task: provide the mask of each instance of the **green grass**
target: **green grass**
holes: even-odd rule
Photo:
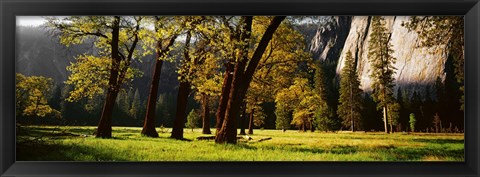
[[[237,145],[221,144],[215,144],[213,140],[195,140],[199,136],[203,136],[200,129],[184,129],[185,140],[177,140],[169,138],[171,129],[167,128],[167,132],[161,133],[159,138],[144,137],[140,135],[141,128],[123,127],[113,127],[113,139],[106,139],[96,138],[91,135],[96,127],[57,127],[30,126],[20,128],[17,135],[17,160],[22,161],[152,161],[464,161],[464,134],[434,134],[416,133],[412,134],[394,133],[395,134],[348,132],[331,133],[315,132],[300,132],[293,130],[283,132],[279,130],[254,130],[253,141],[240,140]],[[259,142],[254,141],[270,136],[273,139]],[[87,137],[78,135],[88,135]]]

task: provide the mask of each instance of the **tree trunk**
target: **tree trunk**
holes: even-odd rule
[[[228,97],[230,92],[231,84],[233,76],[233,70],[234,66],[233,64],[229,62],[226,66],[226,70],[223,82],[221,95],[220,98],[218,107],[216,115],[216,133],[217,135],[220,130],[222,125],[223,125],[223,121],[225,114],[226,108],[228,101]]]
[[[230,91],[230,95],[225,113],[225,117],[223,121],[222,127],[217,134],[216,139],[216,143],[226,143],[224,142],[235,144],[236,142],[236,116],[238,116],[239,110],[239,106],[245,97],[247,90],[257,66],[266,48],[274,33],[278,27],[285,17],[284,15],[280,17],[274,17],[270,24],[267,28],[260,41],[256,49],[248,63],[248,67],[246,67],[246,58],[242,57],[248,57],[247,50],[249,45],[245,45],[242,53],[241,54],[242,61],[238,62],[235,68],[234,76],[232,82],[232,87]],[[251,24],[254,17],[248,16],[245,19],[246,27],[243,31],[247,33],[240,35],[245,37],[243,39],[241,36],[241,41],[245,40],[250,38],[251,33],[245,31],[251,31]]]
[[[352,125],[351,129],[352,127],[352,132],[355,132],[355,123],[353,115],[353,104],[352,106],[353,100],[353,88],[351,84],[350,85],[350,116]]]
[[[388,126],[387,127],[388,123],[387,114],[387,109],[385,105],[383,108],[383,110],[384,116],[383,114],[384,119],[384,123],[385,133],[389,133]]]
[[[203,102],[202,108],[203,106],[202,113],[202,121],[203,119],[202,128],[203,129],[202,132],[204,134],[211,134],[210,125],[210,116],[209,111],[210,113],[209,106],[209,97],[204,92],[202,95],[202,104]]]
[[[253,133],[254,115],[254,109],[252,109],[250,114],[249,123],[249,129],[248,134],[252,135]]]
[[[315,127],[313,125],[313,121],[311,121],[309,122],[310,126],[310,131],[313,132],[315,131]]]
[[[390,128],[390,132],[393,133],[394,133],[393,125],[391,119],[389,122]]]
[[[163,63],[162,57],[170,50],[170,48],[174,43],[178,35],[173,35],[168,44],[162,50],[162,41],[157,40],[156,47],[156,60],[152,77],[151,85],[147,103],[146,113],[144,121],[144,125],[141,134],[146,136],[153,137],[158,137],[158,133],[156,132],[155,125],[155,120],[156,114],[155,112],[158,94],[158,90],[161,71]],[[158,32],[158,28],[155,24],[155,31]],[[158,17],[157,22],[158,24]]]
[[[242,79],[242,72],[245,68],[246,60],[242,60],[236,65],[233,77],[232,84],[225,113],[225,115],[222,126],[220,130],[217,134],[215,141],[218,143],[225,143],[235,144],[237,140],[236,136],[237,134],[237,128],[236,121],[238,114],[239,116],[240,103],[237,98],[240,91],[238,86]]]
[[[240,122],[240,131],[239,135],[246,135],[245,129],[246,119],[246,101],[244,101],[241,109]]]
[[[153,137],[158,137],[158,134],[155,129],[155,110],[158,93],[159,82],[163,60],[160,59],[160,55],[161,55],[160,51],[161,41],[157,41],[156,61],[153,73],[150,90],[147,103],[146,114],[144,122],[144,125],[141,134],[146,136]]]
[[[119,46],[118,47],[119,39],[119,29],[120,17],[115,15],[112,27],[112,35],[111,48],[112,66],[110,69],[110,73],[109,80],[108,84],[109,86],[106,97],[102,112],[100,121],[96,133],[96,137],[107,138],[112,138],[112,118],[113,108],[119,91],[119,87],[117,82],[119,73],[118,73],[120,65]]]
[[[180,82],[177,100],[177,104],[176,115],[174,122],[172,131],[171,138],[179,139],[183,139],[183,130],[185,122],[186,114],[186,109],[188,98],[188,97],[190,90],[190,83],[185,81],[181,81],[183,82]]]
[[[242,50],[237,57],[240,61],[235,65],[234,73],[233,73],[231,86],[229,95],[226,107],[223,121],[222,126],[218,132],[217,131],[215,142],[218,143],[225,143],[236,144],[237,138],[237,119],[238,119],[241,102],[243,101],[243,97],[239,99],[239,97],[242,92],[243,87],[239,87],[240,84],[242,84],[243,76],[247,61],[248,55],[248,48],[249,44],[247,43],[242,46]],[[253,16],[242,16],[243,21],[242,28],[242,32],[240,35],[240,41],[247,41],[250,39]]]

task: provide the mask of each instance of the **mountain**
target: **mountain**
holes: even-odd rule
[[[423,96],[427,95],[425,86],[434,84],[437,78],[441,78],[444,82],[447,73],[445,69],[449,52],[444,50],[445,46],[436,46],[429,48],[419,47],[419,37],[416,32],[410,31],[401,24],[408,21],[410,17],[404,16],[386,16],[385,20],[387,31],[391,33],[390,40],[394,51],[393,55],[396,59],[395,68],[397,69],[395,76],[396,84],[395,91],[400,88],[409,90],[409,93],[418,92]],[[341,17],[337,17],[335,22],[320,28],[315,36],[312,40],[311,51],[314,55],[315,59],[323,61],[328,60],[337,62],[336,69],[337,77],[344,65],[344,62],[347,51],[351,52],[355,60],[361,83],[361,88],[366,92],[371,92],[371,88],[372,80],[369,76],[371,71],[368,56],[368,52],[371,29],[371,17],[367,16]]]

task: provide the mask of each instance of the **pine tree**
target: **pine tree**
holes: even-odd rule
[[[388,133],[390,132],[387,126],[389,124],[388,119],[388,111],[392,111],[388,107],[392,105],[395,101],[393,96],[394,78],[395,69],[393,65],[395,64],[396,60],[392,55],[393,51],[392,46],[389,41],[390,35],[387,31],[383,23],[384,18],[379,16],[374,16],[372,19],[372,30],[370,34],[369,46],[369,50],[368,54],[370,63],[371,63],[372,71],[370,76],[373,80],[372,86],[373,90],[372,96],[374,100],[377,104],[377,109],[383,109],[383,116],[385,132]]]
[[[329,108],[327,102],[327,96],[328,96],[326,84],[325,80],[327,79],[324,72],[324,68],[323,63],[319,63],[318,66],[315,71],[314,78],[314,87],[313,92],[314,90],[315,94],[319,96],[319,100],[317,100],[318,107],[314,114],[314,120],[315,128],[321,131],[328,131],[333,129],[334,125],[334,120],[333,109]]]
[[[132,104],[130,108],[129,113],[132,118],[137,119],[139,118],[139,112],[141,111],[139,111],[141,104],[140,95],[138,89],[136,89],[133,99]]]
[[[361,96],[362,90],[358,87],[360,87],[360,83],[356,69],[356,64],[352,56],[350,51],[348,51],[345,58],[344,67],[341,72],[340,89],[339,106],[337,110],[338,115],[343,119],[343,126],[350,126],[351,130],[354,131],[356,130],[360,121],[361,107],[361,103],[362,99]]]
[[[415,132],[415,127],[416,121],[415,114],[413,113],[411,113],[409,117],[409,119],[410,127],[412,132]]]
[[[292,119],[291,115],[291,111],[290,111],[282,104],[277,104],[276,107],[275,111],[276,119],[275,124],[276,122],[276,129],[280,129],[284,131],[285,131],[290,128],[290,123]]]
[[[191,128],[191,129],[193,133],[194,128],[197,128],[198,121],[200,120],[200,115],[199,117],[198,111],[197,111],[193,109],[192,109],[188,115],[187,118],[187,122],[185,124],[186,127]]]

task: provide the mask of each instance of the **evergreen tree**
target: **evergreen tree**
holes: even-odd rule
[[[187,121],[185,125],[187,127],[192,129],[192,133],[195,127],[196,129],[197,127],[198,122],[200,119],[200,115],[199,117],[198,111],[197,111],[193,109],[192,109],[188,115],[187,117]]]
[[[136,89],[132,102],[132,104],[129,111],[130,116],[134,119],[138,119],[139,117],[140,108],[141,104],[140,95],[138,89]]]
[[[409,118],[411,119],[409,119],[410,127],[412,132],[415,132],[415,127],[416,121],[415,114],[413,113],[411,113]]]
[[[390,132],[387,126],[389,124],[388,117],[388,111],[394,110],[387,107],[393,106],[395,100],[393,96],[394,78],[395,69],[393,65],[395,64],[396,60],[392,55],[393,53],[392,46],[389,41],[390,35],[387,31],[384,25],[384,18],[379,16],[374,16],[372,19],[372,31],[370,35],[368,56],[372,67],[372,71],[370,76],[373,80],[372,86],[373,90],[372,96],[374,100],[377,104],[377,109],[383,109],[383,113],[384,127],[386,133]]]
[[[318,66],[315,71],[314,78],[314,86],[313,90],[316,95],[318,95],[319,99],[320,100],[317,100],[318,105],[317,109],[314,114],[314,120],[315,128],[321,131],[328,131],[333,129],[335,125],[333,109],[328,106],[327,101],[328,97],[327,99],[328,94],[327,91],[326,82],[327,78],[324,71],[324,63],[320,63],[316,66]]]
[[[275,111],[276,119],[275,124],[276,122],[276,129],[281,129],[284,131],[285,131],[290,128],[290,123],[292,119],[291,114],[292,116],[291,111],[290,111],[282,104],[277,104],[276,107]]]
[[[131,102],[128,96],[128,92],[127,94],[123,89],[121,92],[120,90],[118,97],[117,95],[116,105],[118,105],[118,108],[123,115],[129,115],[130,108],[130,104]]]
[[[341,73],[340,88],[339,106],[337,110],[338,115],[343,119],[343,126],[350,126],[351,130],[354,131],[358,129],[358,123],[360,122],[361,114],[361,104],[362,99],[361,96],[362,90],[358,87],[360,87],[360,83],[356,69],[356,64],[352,56],[350,51],[348,51],[345,59],[344,66]]]

